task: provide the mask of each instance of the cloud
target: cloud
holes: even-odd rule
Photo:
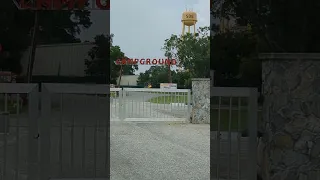
[[[198,27],[209,26],[210,24],[210,9],[208,1],[202,0],[198,0],[198,3],[194,5],[192,9],[197,13],[198,21],[197,25]]]

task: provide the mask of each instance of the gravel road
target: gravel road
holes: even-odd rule
[[[210,138],[209,125],[174,124],[156,123],[112,123],[111,128],[111,180],[118,180],[176,180],[180,179],[197,180],[208,180],[210,175]]]

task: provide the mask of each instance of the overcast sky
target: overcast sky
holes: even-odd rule
[[[181,17],[186,8],[191,9],[198,14],[198,22],[196,25],[197,28],[203,26],[209,26],[210,22],[210,17],[209,4],[207,0],[164,0],[160,1],[156,0],[116,0],[111,1],[110,20],[110,31],[115,35],[114,40],[114,45],[119,45],[124,53],[131,58],[165,58],[164,53],[161,49],[165,39],[169,38],[171,34],[181,34],[182,28]],[[93,11],[91,15],[93,23],[92,27],[81,34],[82,39],[91,40],[97,34],[106,34],[108,27],[108,13],[104,11]],[[136,73],[143,72],[151,67],[149,66],[139,66],[139,71]]]

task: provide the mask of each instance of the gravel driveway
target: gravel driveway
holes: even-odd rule
[[[209,125],[176,124],[156,123],[119,123],[115,122],[111,124],[111,180],[176,180],[180,179],[197,180],[208,180],[210,175],[210,136]]]

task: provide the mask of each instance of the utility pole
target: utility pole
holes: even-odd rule
[[[171,70],[171,62],[169,58],[167,59],[169,59],[168,64],[168,82],[171,83],[172,83]]]
[[[118,74],[120,74],[119,78],[118,87],[120,87],[120,84],[123,70],[122,63],[120,66],[120,73]]]
[[[34,25],[32,33],[31,48],[31,53],[28,64],[27,75],[27,83],[31,83],[32,79],[32,73],[34,65],[36,52],[37,40],[37,35],[39,24],[38,26],[39,21],[38,16],[38,10],[35,10],[34,17]]]

